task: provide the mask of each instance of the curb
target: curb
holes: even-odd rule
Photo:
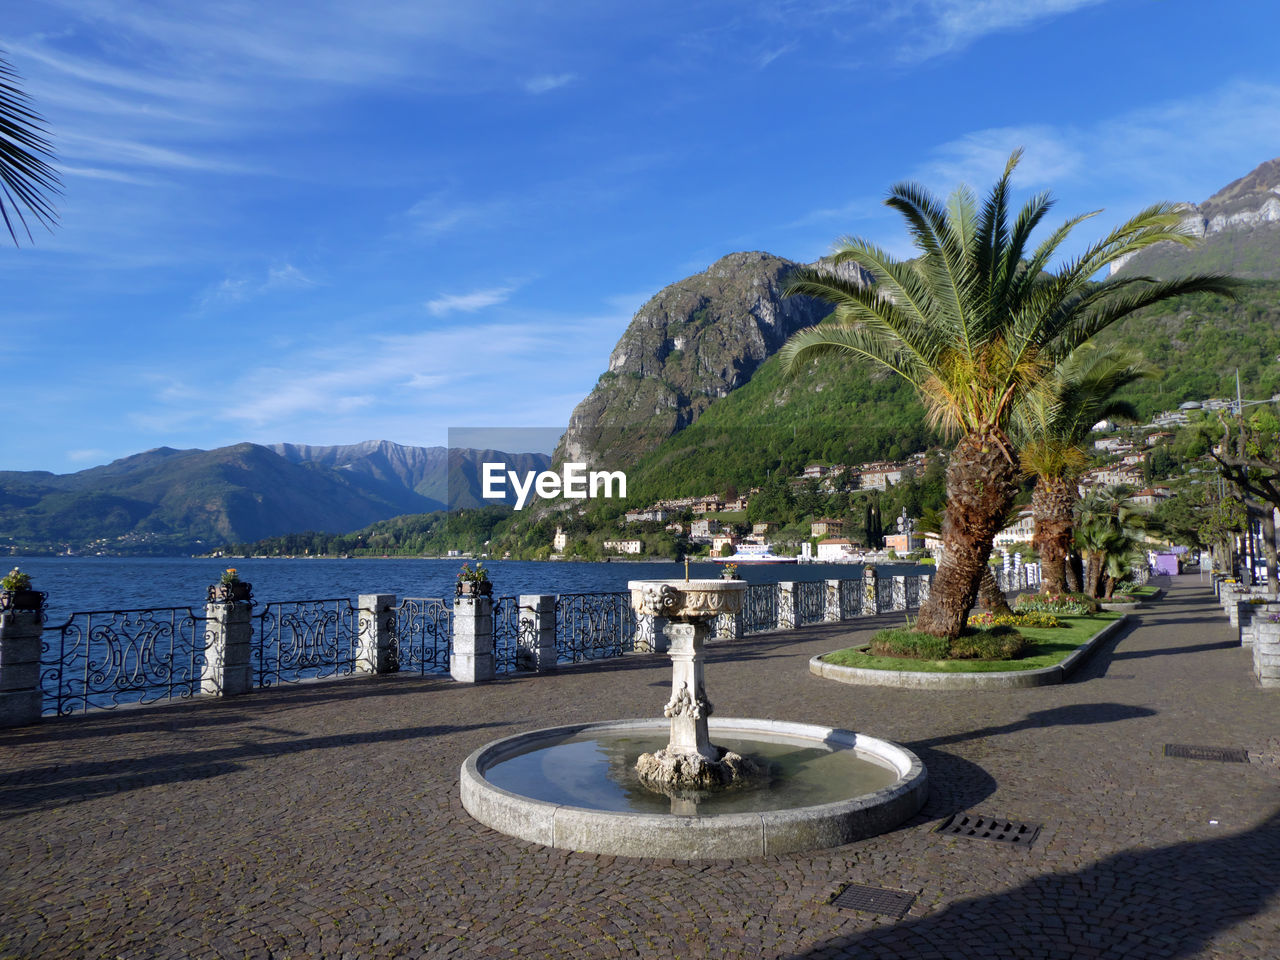
[[[922,689],[1020,689],[1062,683],[1077,669],[1098,644],[1112,635],[1131,619],[1127,614],[1108,624],[1058,664],[1036,670],[949,674],[902,670],[882,670],[842,666],[824,662],[819,654],[809,660],[810,672],[825,679],[853,685],[881,686]]]

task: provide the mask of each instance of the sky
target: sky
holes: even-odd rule
[[[1272,50],[1280,13],[1273,0],[1209,3],[1178,0],[655,0],[637,5],[583,0],[275,0],[268,4],[234,0],[38,0],[10,6],[0,27],[0,46],[47,124],[63,185],[57,227],[0,247],[0,469],[72,472],[158,446],[207,449],[239,442],[446,444],[448,428],[560,426],[595,383],[634,311],[662,288],[737,250],[763,250],[801,262],[819,258],[844,234],[865,237],[904,257],[912,252],[899,218],[881,204],[892,184],[912,179],[943,195],[962,182],[986,190],[1016,146],[1027,150],[1015,181],[1020,193],[1051,189],[1058,218],[1103,208],[1075,234],[1083,244],[1154,201],[1201,200],[1280,152],[1280,62]]]

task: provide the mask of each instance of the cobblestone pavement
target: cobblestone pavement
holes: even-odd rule
[[[1161,603],[1141,612],[1066,685],[1011,691],[922,691],[844,686],[808,674],[808,657],[852,642],[871,628],[819,627],[714,646],[707,681],[719,715],[771,717],[851,728],[904,743],[920,755],[931,773],[932,798],[919,816],[886,835],[831,850],[774,857],[689,862],[617,858],[549,850],[500,835],[472,821],[458,803],[458,766],[476,746],[520,730],[562,723],[657,715],[668,694],[665,658],[646,655],[471,688],[440,679],[392,676],[321,684],[224,701],[159,706],[0,732],[0,958],[119,958],[650,957],[1069,958],[1276,958],[1280,951],[1280,774],[1272,764],[1176,760],[1162,756],[1165,743],[1245,747],[1274,753],[1278,694],[1255,686],[1250,661],[1205,585],[1181,576]],[[935,834],[941,819],[962,810],[1044,824],[1030,849]],[[916,901],[903,919],[833,907],[829,901],[848,881],[908,891]]]

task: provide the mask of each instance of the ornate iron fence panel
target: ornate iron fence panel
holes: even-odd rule
[[[45,626],[42,637],[40,678],[43,692],[43,713],[65,715],[96,709],[109,709],[125,703],[149,703],[169,699],[187,699],[199,692],[205,663],[206,618],[186,607],[77,612],[59,626]]]
[[[771,584],[749,584],[746,589],[742,614],[742,633],[748,634],[772,631],[778,629],[778,585]]]
[[[452,606],[442,598],[403,598],[397,608],[392,643],[394,666],[400,672],[445,673],[449,672],[452,649],[453,627]]]
[[[518,666],[522,625],[518,597],[512,596],[494,598],[492,610],[493,622],[493,641],[495,664],[495,671],[501,673],[514,672]],[[531,631],[533,623],[529,622],[524,629]]]
[[[918,609],[921,603],[921,590],[920,583],[922,578],[917,576],[908,576],[905,580],[905,609],[909,610]]]
[[[348,598],[269,603],[253,617],[255,634],[251,653],[256,687],[270,687],[279,684],[351,674],[355,669],[361,625],[358,607]]]
[[[877,610],[882,613],[893,610],[894,590],[894,581],[892,577],[880,576],[875,580],[876,586]]]
[[[798,625],[805,625],[823,622],[825,618],[826,594],[826,586],[825,581],[798,581],[795,585],[797,597],[797,611]]]
[[[631,605],[631,594],[627,592],[612,593],[564,594],[556,596],[556,639],[557,659],[562,662],[573,662],[621,655],[634,649],[636,632],[636,618]]]
[[[841,609],[845,618],[851,618],[861,616],[863,612],[863,601],[865,594],[865,587],[863,579],[843,579],[839,581]]]

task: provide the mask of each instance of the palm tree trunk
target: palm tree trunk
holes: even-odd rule
[[[1068,591],[1072,593],[1083,593],[1083,565],[1080,555],[1072,551],[1066,559],[1065,566],[1066,582]]]
[[[944,550],[931,588],[929,600],[922,606],[916,626],[919,631],[951,639],[959,635],[976,600],[995,534],[999,531],[1016,494],[1018,473],[1016,455],[1007,455],[1005,451],[1011,449],[1003,437],[993,433],[965,436],[956,446],[947,469],[947,504],[941,534]]]
[[[981,608],[998,616],[1012,616],[1013,612],[1008,603],[1007,596],[1000,588],[989,564],[986,564],[979,586],[978,603]]]
[[[1058,594],[1067,591],[1067,560],[1071,547],[1073,527],[1073,509],[1077,497],[1075,481],[1070,479],[1039,477],[1033,493],[1032,506],[1035,529],[1035,545],[1040,555],[1042,578],[1040,592],[1044,594]]]

